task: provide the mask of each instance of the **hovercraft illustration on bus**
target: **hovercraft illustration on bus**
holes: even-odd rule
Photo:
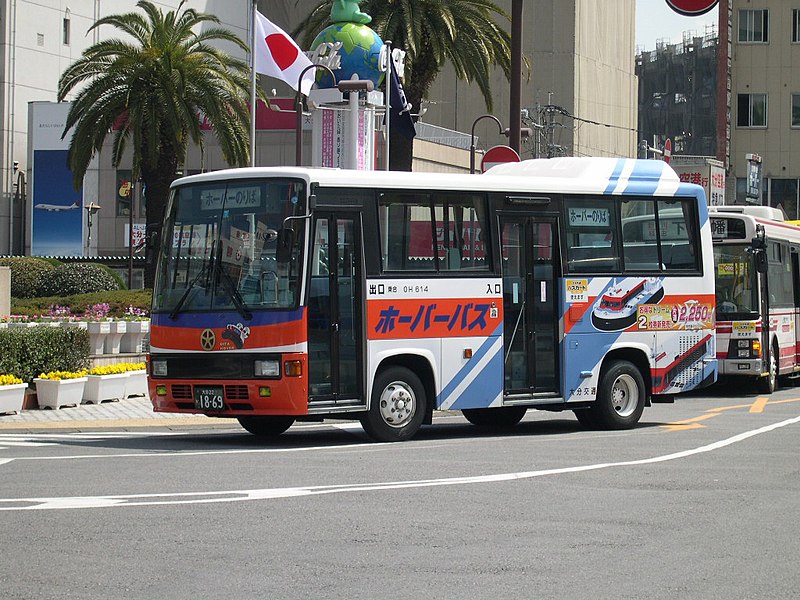
[[[597,330],[608,331],[614,331],[626,329],[637,320],[637,306],[644,304],[656,304],[664,298],[664,291],[661,281],[656,278],[626,278],[620,283],[615,279],[607,291],[598,298],[592,311],[592,323]]]

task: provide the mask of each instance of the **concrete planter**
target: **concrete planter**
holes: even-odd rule
[[[127,353],[141,353],[144,338],[150,329],[150,321],[128,321],[126,332],[122,338],[120,346],[120,352]]]
[[[104,348],[107,336],[111,333],[111,322],[107,321],[101,321],[97,322],[87,322],[87,328],[90,339],[90,355],[100,355],[104,353]]]
[[[147,372],[145,369],[140,371],[130,371],[128,374],[128,378],[126,392],[126,397],[135,396],[149,396],[148,387]]]
[[[81,404],[84,387],[87,381],[87,377],[70,379],[54,380],[35,378],[34,382],[36,386],[39,407],[56,409],[65,406],[77,406]]]
[[[109,334],[105,339],[104,348],[106,354],[120,354],[120,344],[123,336],[126,332],[127,328],[127,321],[113,321],[109,323]]]
[[[88,375],[86,384],[84,387],[82,399],[85,404],[98,404],[104,401],[108,401],[124,399],[126,396],[127,383],[129,378],[128,373],[121,374],[99,375]]]
[[[25,382],[20,384],[15,384],[0,386],[0,414],[9,413],[18,413],[22,411],[27,385]]]

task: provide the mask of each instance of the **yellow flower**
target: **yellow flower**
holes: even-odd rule
[[[23,383],[22,379],[10,374],[2,374],[0,377],[0,386],[20,384]]]
[[[87,370],[82,370],[73,372],[69,371],[51,371],[47,373],[42,373],[39,375],[39,379],[60,380],[73,379],[85,377],[87,374]]]

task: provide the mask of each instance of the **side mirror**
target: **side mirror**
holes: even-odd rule
[[[763,274],[767,272],[768,268],[768,260],[766,252],[763,250],[756,250],[754,255],[755,265],[756,271]]]
[[[283,227],[277,233],[277,239],[276,260],[279,265],[286,264],[290,261],[292,248],[294,241],[294,233],[292,229]]]

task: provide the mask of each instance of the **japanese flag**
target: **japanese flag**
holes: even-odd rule
[[[292,38],[256,10],[255,15],[255,33],[254,66],[256,72],[282,80],[296,90],[301,71],[312,64]],[[315,69],[309,69],[303,76],[300,92],[307,96],[315,80]]]

